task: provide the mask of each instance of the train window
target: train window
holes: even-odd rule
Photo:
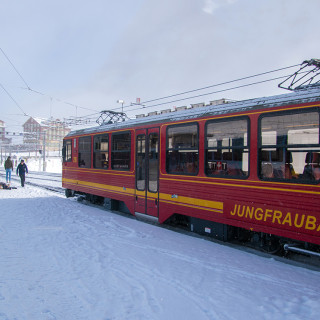
[[[198,124],[184,124],[182,125],[177,125],[169,126],[167,130],[167,141],[166,164],[166,171],[171,174],[195,175],[198,173],[199,153],[199,143]]]
[[[111,165],[112,169],[119,170],[130,170],[131,152],[131,135],[130,131],[125,133],[116,133],[112,134],[112,140],[111,161]]]
[[[80,137],[79,140],[79,146],[78,159],[78,163],[79,167],[90,168],[91,166],[91,137],[89,136],[87,137]]]
[[[218,120],[209,121],[206,123],[205,140],[205,173],[209,176],[219,176],[235,178],[244,178],[248,176],[249,149],[248,146],[248,124],[249,122],[247,118],[243,119],[223,120],[224,121]]]
[[[145,150],[145,136],[144,134],[142,135],[138,135],[136,139],[136,168],[137,172],[136,175],[137,179],[136,182],[136,186],[137,190],[144,191],[145,189],[145,184],[146,164],[145,159],[146,155]]]
[[[320,181],[320,155],[319,132],[319,110],[296,112],[263,115],[260,120],[259,162],[259,175],[261,179],[268,180],[287,180],[291,182],[314,183]]]
[[[149,145],[148,166],[148,190],[151,192],[158,192],[158,177],[159,153],[159,137],[157,133],[152,133],[150,134],[149,135]]]
[[[63,162],[71,162],[72,160],[72,140],[64,140],[63,143],[63,148],[62,152],[63,156]]]
[[[108,169],[109,161],[109,156],[108,152],[109,148],[109,139],[108,135],[97,135],[99,136],[94,136],[94,145],[93,160],[93,164],[94,168],[103,169]]]

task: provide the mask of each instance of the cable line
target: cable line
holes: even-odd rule
[[[232,80],[204,87],[175,94],[167,96],[146,101],[144,101],[140,104],[145,104],[150,102],[154,102],[155,101],[169,98],[194,92],[198,91],[203,90],[217,86],[219,86],[232,83],[235,82],[244,80],[259,76],[265,75],[271,73],[287,69],[299,66],[301,64],[298,64],[294,65],[265,72],[249,76]]]
[[[136,105],[143,105],[160,100],[166,99],[186,94],[203,90],[214,87],[232,83],[239,81],[241,81],[252,78],[268,74],[284,70],[299,66],[301,64],[295,64],[297,65],[293,65],[273,70],[265,72],[260,73],[253,75],[232,80],[216,84],[211,85],[204,87],[191,90],[179,93],[166,96],[141,102],[141,103]],[[188,98],[184,98],[177,100],[167,102],[150,106],[144,106],[140,108],[131,110],[129,111],[133,111],[151,107],[165,104],[175,102],[186,100],[193,98],[193,97]],[[132,106],[133,104],[125,106],[122,108],[128,108]],[[118,110],[121,108],[119,107],[111,110]],[[221,90],[223,91],[218,91],[216,92],[221,92],[226,91],[226,90]],[[280,78],[274,78],[274,80],[278,79]],[[207,93],[209,94],[203,94],[208,95],[212,93]],[[233,89],[234,88],[230,88],[229,90]],[[235,89],[237,88],[239,87],[235,87]],[[200,96],[204,96],[202,95],[198,95]],[[259,83],[261,82],[256,82]],[[255,84],[257,83],[252,83]],[[194,97],[199,97],[195,96]]]
[[[97,111],[98,113],[98,110],[82,107],[56,98],[52,97],[41,92],[35,90],[30,87],[24,79],[21,74],[17,69],[9,58],[0,46],[0,49],[2,53],[19,76],[26,86],[28,88],[23,88],[21,89],[26,89],[32,92],[45,96],[49,97],[51,99],[55,99],[55,100],[72,106],[78,108],[80,108],[91,111]],[[13,98],[5,89],[2,84],[1,86],[3,89],[17,105],[22,111],[22,109],[21,108]],[[24,114],[26,113],[24,112],[23,112]]]
[[[22,80],[25,84],[30,91],[30,88],[28,84],[26,82],[22,76],[11,61],[5,53],[1,47],[0,48],[0,49],[3,54],[11,65]]]
[[[2,88],[12,100],[22,112],[24,116],[28,116],[27,115],[22,108],[17,102],[4,87],[0,82],[0,85]]]
[[[144,107],[131,110],[129,111],[134,111],[144,109],[162,105],[166,104],[170,104],[176,102],[187,100],[204,96],[227,91],[237,89],[254,85],[272,81],[282,79],[288,76],[280,76],[282,77],[278,77],[266,80],[254,82],[249,84],[246,84],[238,86],[220,90],[208,93],[198,95],[190,97],[183,98],[166,102],[161,103],[148,106],[144,106]]]
[[[74,107],[86,110],[100,112],[97,110],[93,109],[79,106],[69,102],[62,100],[58,98],[53,97],[49,95],[35,90],[30,88],[21,88],[24,89],[28,89],[28,90],[37,94],[42,95],[58,102],[60,102]]]

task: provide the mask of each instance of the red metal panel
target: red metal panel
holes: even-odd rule
[[[232,115],[248,115],[250,119],[250,157],[249,164],[250,174],[247,180],[237,179],[227,179],[211,177],[207,177],[204,172],[204,148],[205,121],[216,118],[231,117],[231,114],[199,119],[199,172],[198,176],[168,175],[165,168],[166,158],[166,133],[167,123],[160,124],[159,185],[159,195],[140,194],[136,191],[135,178],[135,138],[137,134],[151,132],[152,125],[140,126],[134,134],[133,128],[129,129],[132,133],[131,158],[131,171],[101,170],[82,168],[78,168],[77,156],[78,152],[77,145],[72,144],[72,152],[73,162],[63,163],[63,187],[124,201],[132,213],[136,210],[145,213],[157,216],[159,211],[159,222],[163,222],[172,215],[176,213],[222,223],[255,231],[263,232],[313,243],[320,244],[320,212],[318,208],[320,201],[320,186],[285,182],[268,182],[259,180],[257,170],[258,138],[258,118],[263,111],[262,106],[260,110],[248,111]],[[211,206],[213,202],[222,204],[223,210]],[[285,109],[283,107],[268,108],[268,112]],[[110,189],[97,186],[97,184],[110,187]],[[308,104],[299,105],[305,109]],[[296,110],[299,106],[290,106]],[[175,123],[182,123],[188,121],[178,121]]]

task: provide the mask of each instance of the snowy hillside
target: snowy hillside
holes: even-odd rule
[[[301,268],[234,249],[201,239],[174,232],[96,208],[87,206],[62,196],[28,186],[21,188],[16,182],[17,190],[0,190],[0,320],[82,319],[89,320],[124,319],[198,319],[233,320],[244,319],[270,319],[274,320],[319,319],[320,309],[320,272]]]

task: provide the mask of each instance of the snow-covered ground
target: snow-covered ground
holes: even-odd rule
[[[61,158],[54,157],[50,157],[46,159],[45,166],[45,171],[47,172],[60,173],[62,172],[62,165]],[[43,171],[43,163],[42,159],[32,158],[27,160],[28,168],[32,171]]]
[[[43,158],[41,157],[30,156],[27,154],[19,153],[18,153],[11,155],[11,156],[14,163],[14,169],[16,169],[16,166],[20,163],[20,159],[24,159],[26,164],[27,164],[29,170],[32,171],[40,172],[42,171],[54,173],[62,173],[62,159],[58,154],[57,152],[55,156],[47,157],[46,156],[45,166],[43,164]],[[6,155],[2,157],[2,164],[0,160],[1,165],[2,169],[4,166],[4,162],[7,158],[7,155]],[[45,170],[43,170],[44,168],[45,167]]]
[[[209,241],[164,229],[97,208],[84,205],[72,199],[67,199],[58,194],[28,186],[21,188],[17,182],[12,182],[18,189],[0,191],[0,320],[83,319],[87,320],[126,319],[213,319],[217,320],[242,319],[270,319],[274,320],[319,319],[320,311],[320,272],[309,270],[235,249]]]

